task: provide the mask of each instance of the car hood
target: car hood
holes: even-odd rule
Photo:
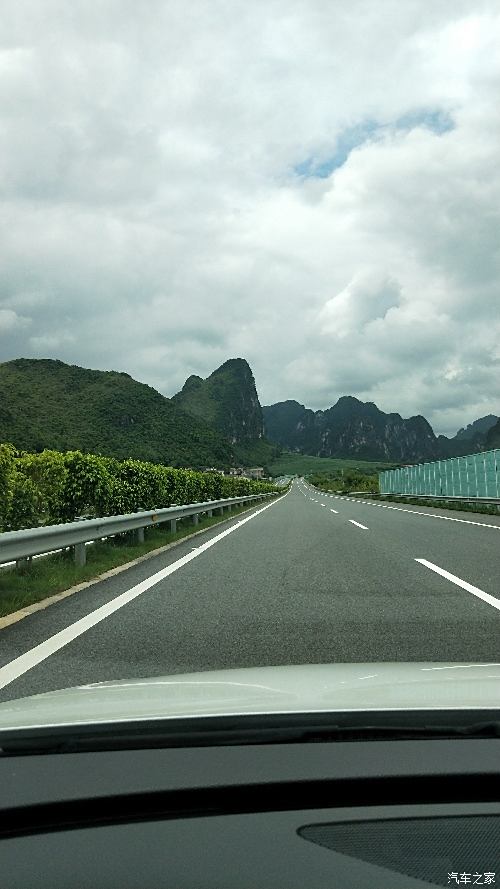
[[[0,703],[0,729],[41,726],[91,724],[151,719],[253,714],[446,709],[500,709],[500,664],[454,663],[369,663],[280,666],[216,671],[90,684]]]

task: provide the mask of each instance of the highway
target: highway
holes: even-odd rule
[[[295,480],[288,494],[239,516],[30,615],[0,630],[0,701],[51,690],[109,680],[136,678],[223,668],[309,663],[402,661],[499,662],[500,653],[500,518],[424,507],[385,504],[319,493],[301,480]]]

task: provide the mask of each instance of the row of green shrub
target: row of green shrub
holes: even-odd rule
[[[275,490],[272,485],[239,477],[222,476],[218,473],[173,468],[132,459],[122,460],[74,451],[64,453],[48,450],[35,454],[18,451],[11,443],[0,444],[0,532],[70,521],[82,515],[99,516],[123,514],[143,510],[164,508],[173,505],[234,497]]]
[[[379,480],[377,475],[353,469],[348,470],[328,473],[322,472],[317,472],[307,476],[307,480],[314,486],[320,490],[327,491],[331,489],[339,492],[343,494],[353,491],[368,492],[379,492]]]

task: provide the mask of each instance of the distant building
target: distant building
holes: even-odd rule
[[[264,476],[264,468],[262,467],[247,468],[239,467],[232,467],[227,474],[234,477],[245,477],[251,479],[262,479]]]
[[[262,479],[264,475],[264,467],[256,467],[254,468],[250,468],[245,471],[245,475],[249,478],[258,479]]]

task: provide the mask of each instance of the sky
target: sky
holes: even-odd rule
[[[245,357],[252,368],[262,405],[293,398],[313,409],[325,409],[348,394],[406,416],[424,414],[437,433],[449,434],[486,413],[500,414],[500,9],[496,0],[189,0],[98,0],[3,0],[0,38],[0,362],[18,357],[51,358],[95,369],[124,371],[171,397],[192,373],[205,377],[230,357]]]

